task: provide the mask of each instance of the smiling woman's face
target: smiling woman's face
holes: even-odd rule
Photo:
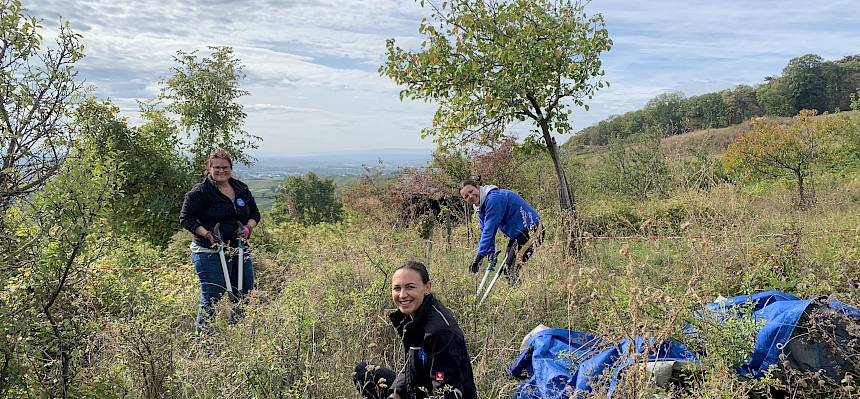
[[[465,201],[471,205],[478,205],[480,198],[480,190],[474,186],[470,185],[467,185],[460,190],[460,195]]]
[[[426,284],[422,282],[421,276],[417,271],[406,268],[402,268],[395,271],[392,277],[392,298],[395,304],[402,314],[413,315],[420,307],[426,295],[430,293],[431,283],[427,282]]]
[[[219,182],[225,182],[229,180],[231,176],[232,171],[232,167],[230,161],[220,158],[213,158],[208,161],[207,171],[214,181]]]

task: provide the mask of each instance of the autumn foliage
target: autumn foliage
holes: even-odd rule
[[[726,166],[732,170],[745,173],[755,173],[775,177],[785,176],[795,179],[798,203],[802,206],[808,205],[813,199],[805,183],[810,176],[815,166],[828,157],[839,124],[840,118],[815,118],[816,110],[803,110],[787,124],[772,118],[758,118],[753,121],[749,130],[741,134],[729,147],[725,155]]]

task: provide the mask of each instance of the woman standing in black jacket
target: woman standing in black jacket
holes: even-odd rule
[[[430,396],[449,399],[476,399],[477,395],[471,366],[465,344],[464,335],[450,311],[437,300],[431,292],[431,282],[425,265],[411,259],[397,267],[392,278],[392,298],[398,309],[388,316],[402,339],[405,355],[405,364],[399,372],[362,362],[356,367],[355,382],[358,389],[366,398],[422,399]]]
[[[249,293],[253,286],[253,268],[250,255],[246,250],[242,261],[243,279],[242,286],[239,288],[238,276],[239,264],[237,254],[228,249],[237,247],[239,240],[246,241],[260,220],[260,213],[252,195],[246,184],[232,178],[232,159],[224,150],[213,151],[206,161],[207,177],[202,183],[196,185],[186,194],[180,216],[180,220],[183,227],[195,235],[191,245],[192,259],[201,286],[200,305],[196,321],[196,331],[198,335],[202,333],[206,325],[214,316],[214,305],[227,291],[220,255],[217,247],[219,242],[227,246],[226,266],[231,283],[230,292],[239,292],[238,296],[231,295],[230,299],[235,302]]]

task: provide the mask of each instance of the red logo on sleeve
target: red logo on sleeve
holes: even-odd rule
[[[440,371],[436,371],[438,372],[435,372],[435,380],[438,381],[444,381],[444,373]]]

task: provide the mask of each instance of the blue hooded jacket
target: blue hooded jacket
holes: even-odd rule
[[[539,224],[540,218],[536,211],[519,195],[509,190],[493,188],[486,195],[481,204],[477,214],[481,234],[477,254],[479,256],[485,256],[495,252],[495,238],[496,230],[500,229],[507,237],[514,238],[524,231],[535,228]]]

